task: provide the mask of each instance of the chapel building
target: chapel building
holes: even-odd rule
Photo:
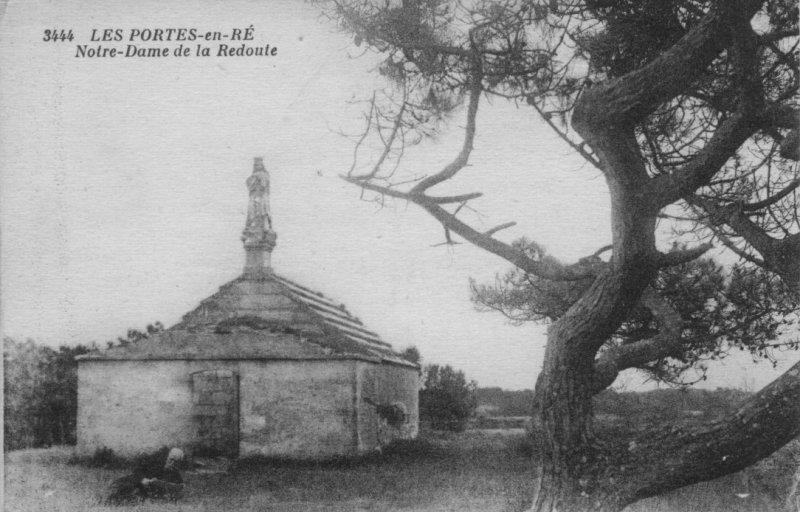
[[[356,455],[374,451],[396,439],[413,439],[418,433],[419,366],[402,358],[391,346],[338,303],[320,293],[274,273],[269,259],[276,243],[269,204],[270,178],[261,158],[256,158],[252,174],[247,180],[250,202],[243,237],[245,264],[242,275],[223,286],[172,327],[145,340],[78,357],[78,452],[87,456],[102,448],[112,448],[115,454],[129,457],[164,447],[180,447],[192,453],[233,457],[257,455],[291,458],[316,459]]]

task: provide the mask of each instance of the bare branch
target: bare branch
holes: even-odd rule
[[[712,226],[725,223],[760,254],[763,259],[760,266],[778,274],[787,285],[796,293],[800,293],[800,233],[791,234],[781,239],[773,238],[759,226],[750,220],[742,209],[742,205],[733,203],[722,206],[717,205],[708,200],[695,196],[687,200],[688,202],[699,206],[709,214],[709,222]]]
[[[765,262],[761,259],[750,254],[738,247],[736,245],[731,239],[714,226],[710,226],[716,237],[729,249],[742,259],[750,262],[760,267],[765,267]]]
[[[339,176],[343,180],[369,190],[385,195],[414,202],[414,197],[418,196],[422,197],[424,201],[438,204],[461,203],[482,197],[483,193],[477,192],[466,194],[450,196],[429,196],[400,191],[389,187],[377,185],[365,179],[356,177],[351,177],[344,175]]]
[[[765,208],[774,204],[789,194],[799,186],[800,186],[800,179],[795,179],[789,183],[786,187],[776,194],[768,198],[758,202],[742,205],[742,211],[748,212],[749,211],[753,211]]]
[[[354,146],[353,151],[353,158],[351,166],[347,173],[349,177],[355,168],[358,160],[358,153],[361,146],[369,133],[372,123],[372,119],[376,106],[376,95],[374,91],[370,103],[370,108],[369,113],[364,116],[366,121],[367,125],[363,132]]]
[[[396,115],[392,130],[389,136],[388,140],[384,141],[384,150],[369,173],[361,175],[352,176],[353,179],[362,180],[370,179],[376,176],[380,171],[381,166],[392,150],[394,142],[401,127],[403,118],[407,104],[404,96],[404,100],[398,114]],[[369,124],[364,132],[363,137],[359,140],[358,144],[361,144],[369,131],[370,127]],[[375,99],[373,94],[372,104],[374,109]],[[347,176],[351,176],[349,172]]]
[[[596,251],[590,256],[597,257],[598,257],[605,252],[609,251],[613,249],[613,245],[609,244],[604,246],[600,248]]]
[[[584,279],[595,275],[595,271],[584,266],[576,265],[565,266],[546,259],[539,261],[530,258],[522,251],[512,246],[497,240],[478,231],[461,221],[438,205],[431,202],[427,202],[421,197],[414,197],[413,201],[422,207],[449,229],[473,244],[479,247],[505,259],[522,270],[546,279],[560,281],[567,281]]]
[[[463,203],[470,200],[480,198],[483,194],[479,192],[472,193],[452,196],[424,196],[426,200],[430,201],[437,204],[458,203]]]
[[[483,75],[476,68],[473,73],[469,96],[469,102],[467,112],[467,124],[465,130],[465,135],[462,148],[456,158],[441,171],[422,180],[415,186],[411,189],[411,193],[422,193],[432,186],[447,180],[451,178],[467,165],[471,151],[472,151],[476,126],[476,119],[479,101],[482,90],[481,80]]]
[[[454,242],[451,237],[451,233],[450,230],[445,227],[444,229],[445,241],[445,242],[440,243],[432,245],[432,247],[436,247],[444,245],[457,245],[458,243],[459,242]]]
[[[701,256],[713,247],[713,244],[706,243],[694,248],[686,250],[674,251],[667,253],[660,253],[658,263],[660,267],[665,267],[674,266],[689,262]]]
[[[492,228],[488,230],[483,233],[485,236],[491,236],[495,233],[501,230],[509,228],[514,226],[517,224],[515,221],[511,221],[497,226]]]
[[[546,279],[564,281],[578,280],[594,276],[596,271],[583,265],[562,265],[550,259],[536,260],[528,256],[521,250],[493,238],[485,233],[476,230],[459,219],[455,215],[442,208],[437,198],[418,193],[402,192],[366,181],[357,180],[344,176],[339,176],[346,181],[377,193],[410,201],[420,206],[427,211],[443,225],[446,230],[452,231],[471,243],[508,261],[522,270]]]
[[[527,103],[534,108],[556,134],[587,161],[595,167],[601,169],[600,163],[596,157],[586,150],[583,143],[576,143],[569,139],[564,131],[560,129],[552,122],[551,115],[543,112],[534,99],[529,97]]]

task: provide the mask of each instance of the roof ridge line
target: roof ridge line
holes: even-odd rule
[[[296,302],[310,313],[323,329],[335,329],[339,335],[347,335],[349,330],[352,334],[363,336],[369,334],[375,337],[375,341],[364,339],[359,343],[363,343],[367,347],[378,349],[386,350],[394,354],[394,349],[391,344],[381,339],[377,333],[368,330],[361,324],[355,323],[351,326],[344,321],[355,318],[349,312],[343,311],[347,316],[341,319],[326,318],[322,313],[314,308],[313,305],[308,303],[300,293],[290,288],[294,286],[305,292],[306,295],[317,296],[314,291],[306,287],[299,285],[288,279],[273,273],[272,277],[275,282],[286,290],[290,296],[290,299]],[[336,311],[342,311],[337,308]]]

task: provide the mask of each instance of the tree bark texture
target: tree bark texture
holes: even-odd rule
[[[648,439],[597,440],[592,425],[591,397],[598,391],[597,378],[608,382],[608,376],[598,375],[597,352],[632,310],[662,264],[655,246],[656,216],[660,209],[706,183],[755,129],[751,108],[743,108],[724,123],[694,163],[670,176],[649,178],[635,136],[635,126],[662,104],[680,94],[723,51],[735,45],[732,26],[746,24],[745,37],[752,35],[748,22],[763,2],[747,0],[715,3],[703,20],[673,47],[645,67],[591,88],[576,103],[572,124],[598,158],[610,190],[612,205],[613,258],[589,290],[549,329],[544,365],[536,386],[536,411],[540,418],[542,459],[531,511],[540,512],[619,511],[632,502],[683,486],[735,472],[759,460],[800,434],[800,363],[750,400],[733,416],[701,428],[658,432]],[[672,327],[671,338],[681,329]],[[674,350],[665,339],[665,350]]]

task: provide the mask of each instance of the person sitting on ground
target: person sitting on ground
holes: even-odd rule
[[[141,457],[135,467],[133,473],[119,478],[112,482],[106,502],[110,504],[126,504],[147,499],[168,499],[175,502],[181,497],[185,486],[178,467],[184,459],[184,452],[178,448],[172,448],[167,455],[166,462],[162,464],[165,449],[148,456]]]

